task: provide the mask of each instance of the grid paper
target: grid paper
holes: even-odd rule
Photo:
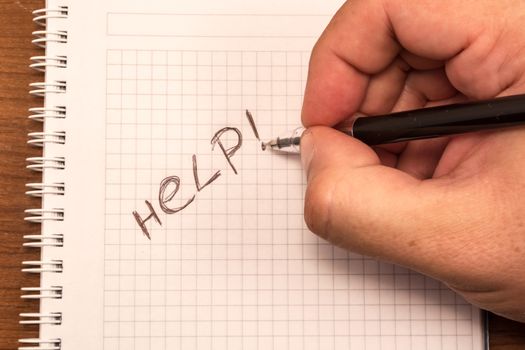
[[[305,183],[297,156],[279,156],[262,151],[244,115],[246,109],[251,111],[262,139],[268,139],[298,125],[309,53],[289,51],[176,51],[107,50],[107,71],[104,332],[104,350],[224,349],[472,349],[477,310],[438,282],[405,269],[346,252],[318,238],[306,229],[302,215]],[[239,128],[243,137],[242,148],[230,159],[239,172],[237,176],[218,149],[212,150],[210,141],[215,132],[226,126]],[[182,205],[195,194],[195,200],[181,212],[166,216],[157,202],[160,181],[170,175],[180,176],[181,186],[170,206]],[[136,209],[144,219],[149,213],[144,200],[151,201],[163,225],[147,221],[151,241],[145,237],[131,213]],[[192,157],[195,153],[201,185],[218,169],[222,176],[197,194],[193,178]],[[224,142],[230,147],[235,145],[236,137],[228,137]]]

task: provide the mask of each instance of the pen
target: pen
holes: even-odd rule
[[[425,139],[484,130],[509,127],[525,124],[525,94],[487,100],[446,105],[393,113],[384,115],[365,117],[356,117],[351,120],[349,125],[337,129],[369,145],[376,145],[421,139]],[[273,150],[292,153],[299,153],[301,135],[305,129],[301,127],[294,130],[263,144],[263,149],[269,148]]]

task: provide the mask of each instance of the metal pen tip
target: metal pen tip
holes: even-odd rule
[[[271,139],[273,140],[271,140],[267,142],[261,142],[261,148],[264,152],[265,151],[268,149],[275,149],[278,145],[277,140]]]
[[[300,153],[300,142],[302,133],[305,129],[303,127],[299,127],[288,133],[283,137],[278,137],[271,140],[267,142],[262,142],[261,147],[264,152],[267,149],[281,153]]]

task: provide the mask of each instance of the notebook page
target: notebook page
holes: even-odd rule
[[[64,349],[310,349],[483,349],[480,313],[440,283],[403,268],[379,262],[332,246],[307,230],[302,217],[305,182],[298,157],[263,152],[257,133],[263,141],[298,126],[310,49],[342,1],[233,1],[180,3],[166,0],[143,4],[112,0],[76,3],[71,6],[68,93],[68,133],[66,209],[65,224],[69,233],[63,250],[64,270],[63,326],[43,328],[49,335],[61,334]],[[247,119],[247,111],[253,116],[254,128]]]

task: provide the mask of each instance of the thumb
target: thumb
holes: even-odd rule
[[[431,187],[399,170],[381,165],[380,160],[372,149],[359,141],[331,128],[319,126],[310,128],[305,132],[301,141],[301,152],[303,164],[307,173],[307,188],[305,200],[305,221],[312,231],[327,240],[352,251],[393,262],[432,274],[428,267],[436,264],[436,251],[432,238],[439,229],[439,219],[432,216],[439,203],[436,193]]]

